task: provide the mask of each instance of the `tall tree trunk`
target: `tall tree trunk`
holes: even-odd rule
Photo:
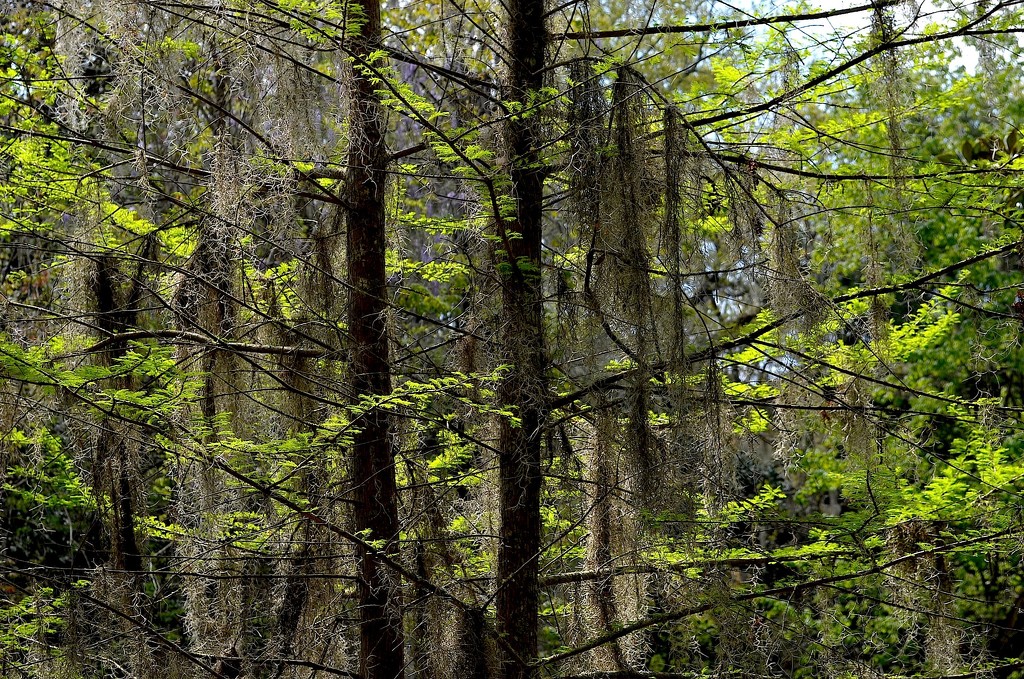
[[[110,499],[111,527],[110,533],[111,563],[114,569],[128,571],[131,576],[138,576],[142,566],[141,552],[135,528],[136,516],[139,508],[134,506],[133,489],[133,478],[137,473],[137,460],[133,460],[126,439],[131,433],[131,425],[104,417],[94,448],[96,478],[103,479]],[[100,256],[92,281],[96,307],[96,327],[111,335],[132,330],[138,326],[138,319],[144,288],[144,265],[152,254],[148,245],[142,252],[130,282],[131,286],[126,297],[120,287],[117,261],[110,255]],[[124,356],[129,347],[121,341],[112,344],[100,358],[101,362],[108,366]],[[118,388],[129,389],[137,388],[131,375],[117,377],[113,382]]]
[[[388,350],[385,260],[386,234],[385,204],[386,150],[382,127],[385,115],[375,92],[375,85],[363,70],[373,52],[382,46],[380,6],[377,0],[359,0],[359,32],[350,40],[349,51],[355,59],[351,108],[349,165],[345,190],[349,208],[347,220],[347,265],[350,290],[348,317],[351,340],[353,394],[373,398],[389,394],[392,389]],[[398,523],[395,471],[390,438],[390,418],[383,409],[371,408],[356,419],[353,448],[356,495],[355,522],[357,530],[373,541],[384,541],[386,552],[397,553]],[[359,606],[360,624],[360,675],[365,679],[394,679],[402,675],[404,664],[400,584],[396,574],[388,572],[371,552],[361,550]]]
[[[516,426],[503,417],[499,434],[500,538],[498,557],[497,628],[502,641],[501,674],[503,679],[527,679],[532,673],[526,664],[537,655],[538,591],[538,558],[540,549],[541,433],[545,404],[543,322],[541,277],[542,207],[544,175],[539,162],[540,134],[540,112],[527,110],[523,116],[510,116],[504,128],[511,193],[517,204],[512,219],[495,216],[501,248],[495,250],[496,269],[502,276],[502,287],[499,338],[503,362],[512,367],[497,391],[501,406],[514,410],[521,422]],[[508,3],[507,38],[509,70],[501,92],[503,100],[530,106],[541,87],[546,41],[543,0],[512,0]]]

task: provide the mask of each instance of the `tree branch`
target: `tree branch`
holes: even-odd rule
[[[766,25],[824,19],[873,10],[878,7],[885,7],[899,4],[900,0],[881,0],[877,2],[841,9],[799,14],[792,14],[700,24],[638,27],[634,28],[597,31],[570,31],[559,37],[572,40],[588,40],[625,37],[689,33],[704,33]]]

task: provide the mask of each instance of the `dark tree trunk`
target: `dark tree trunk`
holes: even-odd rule
[[[111,564],[115,569],[124,570],[136,575],[142,570],[141,553],[135,527],[137,509],[133,503],[132,481],[136,465],[125,443],[124,436],[115,432],[115,424],[104,418],[95,444],[94,465],[99,478],[105,477],[106,490],[109,495],[111,516]],[[117,262],[110,255],[100,258],[93,280],[93,293],[96,300],[96,326],[111,335],[132,330],[138,326],[138,318],[144,286],[144,264],[152,254],[148,246],[142,250],[127,296],[121,289]],[[124,356],[128,348],[125,342],[113,342],[99,360],[108,366]],[[129,389],[135,388],[133,376],[117,377],[113,382],[118,388]]]
[[[499,433],[500,535],[496,605],[497,626],[501,644],[501,675],[503,679],[527,679],[532,673],[525,664],[537,656],[538,596],[538,558],[541,545],[540,497],[541,487],[541,444],[545,397],[541,264],[543,173],[539,161],[540,135],[539,112],[527,109],[525,115],[508,118],[504,131],[509,168],[510,189],[517,205],[514,218],[495,217],[499,245],[494,254],[502,285],[499,341],[502,361],[512,367],[497,392],[502,406],[513,410],[521,421],[517,427],[503,417]],[[508,5],[508,27],[509,73],[502,89],[502,100],[527,106],[536,101],[531,95],[541,89],[546,40],[543,0],[512,0]]]
[[[349,165],[345,188],[348,205],[346,257],[350,290],[348,316],[351,345],[352,386],[356,397],[379,397],[392,392],[388,348],[385,259],[386,237],[385,213],[386,151],[383,130],[384,115],[370,78],[363,70],[370,55],[381,46],[380,6],[376,0],[359,0],[360,32],[351,39],[348,48],[355,60],[351,108]],[[374,407],[355,419],[353,478],[356,489],[355,523],[357,531],[374,541],[384,541],[386,552],[397,554],[398,522],[395,472],[390,436],[390,418],[384,410]],[[394,679],[402,675],[404,666],[400,582],[368,550],[361,550],[359,606],[360,626],[360,675],[366,679]]]

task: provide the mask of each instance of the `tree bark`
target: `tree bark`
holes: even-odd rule
[[[538,560],[541,543],[540,497],[541,489],[541,447],[545,397],[544,378],[543,308],[541,282],[542,205],[544,176],[539,159],[540,138],[539,111],[528,110],[541,86],[546,43],[543,0],[513,0],[508,4],[507,35],[509,70],[502,88],[502,100],[521,103],[526,109],[523,116],[510,116],[504,127],[510,189],[517,204],[512,218],[495,217],[501,249],[495,249],[495,263],[502,285],[499,340],[504,363],[511,368],[497,391],[501,406],[513,410],[521,421],[516,425],[502,417],[499,434],[500,540],[498,555],[497,629],[501,639],[500,673],[503,679],[528,679],[533,673],[525,663],[536,657],[538,637]]]
[[[349,162],[345,185],[348,206],[346,258],[350,291],[348,314],[351,348],[352,389],[355,397],[382,397],[392,390],[388,348],[385,258],[386,238],[385,190],[387,153],[383,133],[384,114],[370,77],[363,71],[371,54],[382,46],[380,6],[376,0],[362,0],[356,3],[361,24],[347,46],[355,61],[351,108]],[[390,436],[390,419],[384,409],[373,407],[354,418],[353,479],[356,488],[355,529],[372,541],[383,541],[387,554],[397,553],[398,525],[396,480]],[[395,679],[402,676],[404,664],[400,582],[368,551],[360,548],[360,675],[365,679]]]
[[[111,549],[110,562],[114,569],[127,571],[138,576],[142,567],[142,559],[135,527],[137,510],[133,496],[133,477],[137,472],[137,461],[133,459],[126,444],[123,425],[104,417],[95,445],[94,466],[100,479],[105,477],[106,490],[109,494],[111,518],[110,541]],[[107,254],[100,258],[92,281],[96,305],[96,326],[109,336],[137,328],[144,285],[144,265],[151,255],[147,246],[142,252],[130,281],[131,285],[126,296],[120,288],[117,260]],[[115,341],[100,357],[101,363],[108,366],[124,356],[129,348],[127,342]],[[129,375],[115,378],[113,382],[118,388],[129,389],[135,388],[133,376]]]

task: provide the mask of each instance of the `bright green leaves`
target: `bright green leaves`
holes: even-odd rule
[[[767,410],[756,404],[760,401],[770,407],[772,400],[780,394],[780,389],[775,385],[767,383],[734,382],[723,376],[723,392],[736,405],[740,408],[740,413],[734,421],[733,427],[734,433],[755,435],[767,432],[771,425],[771,419]]]
[[[403,272],[417,275],[426,281],[434,283],[465,285],[464,281],[470,272],[468,267],[464,264],[452,261],[435,260],[431,261],[422,261],[407,259],[403,264]]]
[[[84,363],[55,354],[54,349],[67,350],[64,339],[58,337],[51,341],[52,346],[41,345],[25,349],[10,341],[0,342],[0,373],[6,378],[33,385],[48,391],[64,393],[80,406],[92,412],[118,416],[144,425],[159,426],[180,408],[194,401],[200,389],[200,383],[195,378],[180,371],[173,356],[174,348],[138,344],[107,365]],[[122,386],[130,383],[144,386],[135,388]]]
[[[1024,461],[1018,453],[1012,454],[999,434],[991,428],[991,416],[985,412],[997,403],[980,403],[973,407],[950,406],[948,412],[959,424],[963,434],[950,442],[949,449],[932,458],[931,476],[919,490],[903,493],[901,501],[890,508],[890,522],[898,523],[914,519],[952,521],[964,521],[988,526],[1003,527],[1012,519],[1012,513],[1007,513],[1005,505],[1018,505],[1024,492]],[[905,491],[910,491],[910,485],[904,482]]]
[[[347,36],[357,35],[366,21],[358,4],[338,2],[334,0],[277,0],[269,4],[275,13],[279,13],[293,31],[313,45],[336,45]],[[248,9],[248,5],[243,5],[243,9]]]
[[[16,234],[46,233],[72,209],[77,193],[76,178],[79,168],[68,144],[26,133],[10,137],[0,136],[4,144],[2,179],[0,185],[0,238],[6,239]]]
[[[925,352],[940,346],[948,339],[962,321],[961,315],[950,309],[949,299],[957,294],[957,288],[947,287],[938,291],[938,296],[922,305],[906,322],[893,327],[887,338],[888,353],[893,361],[908,361],[920,356]]]
[[[492,372],[480,374],[465,374],[457,372],[423,381],[407,380],[396,386],[390,394],[378,396],[361,395],[357,404],[351,407],[353,421],[363,414],[373,409],[396,411],[409,409],[413,412],[427,412],[435,399],[443,398],[470,408],[480,413],[509,418],[514,426],[518,426],[519,419],[512,411],[492,405],[495,387],[508,371],[508,366],[497,366]]]
[[[756,494],[749,498],[729,502],[713,517],[726,523],[744,520],[763,520],[769,518],[778,511],[782,502],[786,497],[785,493],[779,488],[766,483]]]
[[[0,487],[7,496],[7,504],[18,503],[27,510],[40,511],[45,514],[95,510],[95,502],[88,484],[82,478],[78,468],[70,457],[62,441],[55,433],[44,427],[40,427],[32,431],[13,429],[5,435],[2,446],[21,452],[17,455],[27,464],[16,464],[4,471],[4,476],[11,480],[3,483]],[[29,460],[39,460],[39,464],[28,464]]]
[[[54,25],[44,13],[26,14],[25,20],[34,26],[17,34],[0,34],[0,116],[0,206],[0,243],[20,234],[46,234],[72,210],[83,165],[82,154],[61,138],[62,131],[55,116],[58,106],[57,100],[63,86],[51,44]]]
[[[90,583],[84,580],[74,581],[69,590],[60,593],[53,587],[40,587],[33,593],[20,598],[17,602],[0,608],[0,648],[4,653],[27,652],[37,648],[41,639],[65,629],[67,624],[67,611],[75,596],[75,591],[85,589]]]

